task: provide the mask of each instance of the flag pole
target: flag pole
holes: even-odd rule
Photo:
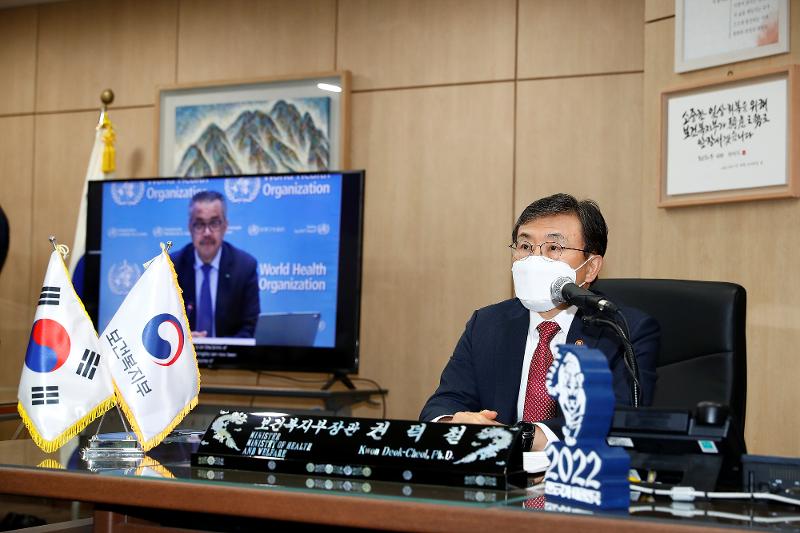
[[[114,92],[110,89],[105,89],[101,94],[100,98],[102,103],[100,123],[98,124],[98,128],[103,130],[102,140],[104,145],[102,156],[101,170],[105,174],[111,173],[116,169],[114,144],[116,135],[114,131],[113,126],[107,116],[107,107],[114,101]]]
[[[125,421],[124,415],[120,409],[118,404],[116,405],[116,409],[120,418],[126,436],[125,440],[133,440],[130,436],[130,431]],[[103,413],[98,423],[96,431],[94,435],[95,441],[99,436],[102,424],[104,420],[106,413]]]
[[[115,96],[113,90],[109,88],[102,91],[100,96],[101,104],[102,102],[100,118],[99,116],[98,128],[102,127],[107,111],[108,106],[114,101]]]
[[[83,293],[84,271],[84,259],[86,251],[86,228],[88,213],[87,195],[88,191],[88,182],[102,180],[113,177],[113,173],[116,167],[115,162],[116,158],[114,145],[116,135],[108,114],[108,107],[114,100],[114,92],[108,87],[100,93],[101,106],[98,121],[95,128],[93,145],[86,171],[84,182],[80,198],[80,204],[71,248],[72,254],[68,266],[75,290],[79,296]]]
[[[34,443],[45,453],[53,452],[75,437],[116,403],[112,378],[101,366],[99,339],[85,307],[73,289],[64,261],[69,251],[67,246],[59,243],[54,235],[48,235],[48,240],[52,248],[36,308],[32,330],[19,382],[17,410]],[[69,357],[72,361],[79,357],[77,371],[55,372]],[[46,365],[50,357],[42,355],[49,348],[63,361],[54,367]]]
[[[125,421],[125,417],[119,406],[119,404],[115,406],[123,426],[125,434],[126,434],[126,439],[130,439],[130,431]]]

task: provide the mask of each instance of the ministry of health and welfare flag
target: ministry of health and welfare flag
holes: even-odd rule
[[[115,133],[106,111],[104,110],[97,125],[94,142],[88,165],[81,195],[81,200],[70,259],[69,271],[72,276],[76,291],[80,296],[83,292],[83,280],[84,272],[83,268],[86,243],[86,229],[88,202],[87,198],[89,181],[93,181],[113,178],[115,167]]]
[[[118,400],[145,451],[159,444],[197,403],[200,383],[197,361],[182,297],[173,265],[162,244],[162,253],[151,261],[144,273],[130,291],[100,337],[102,352],[107,357]]]
[[[51,256],[39,298],[18,390],[18,410],[35,443],[46,452],[53,452],[72,438],[96,418],[114,406],[116,400],[106,358],[101,354],[98,338],[91,321],[73,288],[61,253],[54,251]]]

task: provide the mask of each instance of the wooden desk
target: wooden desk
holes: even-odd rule
[[[721,532],[731,530],[716,523],[627,516],[586,516],[524,509],[525,493],[521,492],[494,502],[473,502],[450,500],[436,496],[437,489],[444,496],[463,489],[426,487],[427,497],[415,497],[410,485],[411,496],[390,496],[377,490],[369,494],[354,494],[343,491],[306,488],[301,482],[296,488],[267,485],[267,474],[249,474],[263,477],[266,482],[259,484],[200,479],[197,471],[187,465],[186,445],[177,445],[174,456],[164,455],[160,462],[174,479],[145,477],[148,471],[101,470],[97,472],[87,471],[85,462],[69,459],[67,471],[36,466],[49,457],[38,450],[31,441],[2,441],[0,445],[0,493],[92,502],[96,505],[95,531],[108,532],[154,531],[166,517],[173,518],[171,526],[197,527],[213,515],[238,521],[261,519],[257,527],[262,530],[269,525],[287,526],[286,522],[398,531],[452,531],[485,533],[488,528],[499,531],[586,532]]]
[[[9,387],[0,387],[0,420],[19,419],[19,416],[17,410],[17,389]]]

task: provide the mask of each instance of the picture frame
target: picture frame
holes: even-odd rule
[[[790,52],[790,25],[789,0],[675,0],[675,72],[680,73],[772,55]]]
[[[797,175],[800,158],[792,148],[800,137],[799,122],[796,117],[800,107],[797,82],[798,66],[791,65],[741,74],[667,90],[661,93],[660,186],[659,207],[670,207],[792,197],[799,196]]]
[[[349,165],[349,118],[350,76],[347,70],[257,79],[220,81],[163,86],[158,88],[156,103],[156,175],[161,176],[197,176],[308,172],[347,169]]]

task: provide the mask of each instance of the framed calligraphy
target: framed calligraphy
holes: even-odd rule
[[[684,72],[766,56],[789,52],[789,0],[675,0],[675,72]]]
[[[799,158],[793,147],[800,137],[796,115],[800,109],[796,82],[798,66],[788,66],[728,77],[724,79],[664,91],[661,96],[660,207],[668,207],[800,196],[797,181]]]
[[[158,91],[156,151],[158,155],[158,176],[194,176],[308,172],[348,168],[349,147],[347,121],[349,98],[349,73],[344,71],[264,79],[230,81],[160,87]]]

